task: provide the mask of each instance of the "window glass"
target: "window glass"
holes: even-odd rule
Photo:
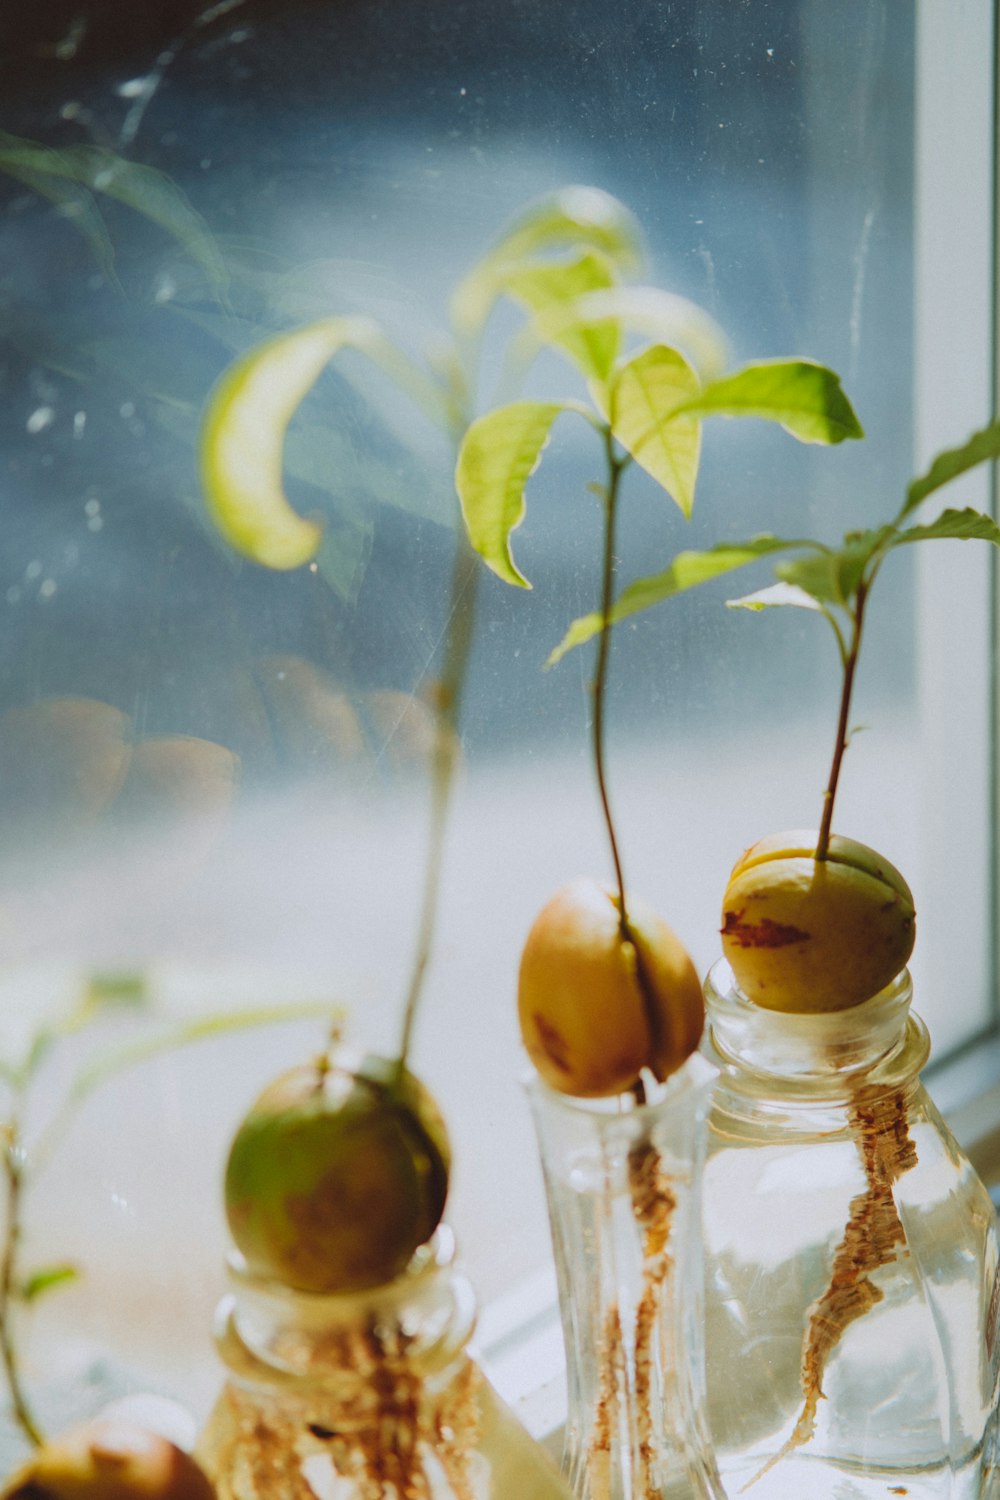
[[[865,442],[817,449],[754,421],[707,423],[698,501],[690,522],[638,471],[628,474],[617,566],[619,583],[663,567],[676,551],[765,531],[838,537],[893,514],[914,468],[915,10],[883,1],[756,0],[754,4],[510,0],[500,7],[450,1],[245,4],[72,8],[6,21],[0,218],[4,549],[0,553],[0,742],[4,956],[25,1009],[91,972],[140,972],[161,1003],[180,1010],[326,996],[342,1002],[359,1043],[392,1048],[416,936],[427,835],[427,708],[440,667],[454,536],[453,446],[360,357],[338,358],[300,411],[288,449],[287,492],[302,513],[322,513],[330,541],[316,568],[277,573],[235,559],[205,520],[194,445],[205,395],[234,353],[281,329],[325,315],[367,313],[414,354],[443,343],[451,288],[526,203],[571,183],[617,196],[642,225],[650,280],[703,305],[729,334],[735,361],[803,354],[839,370],[867,433]],[[463,764],[448,837],[438,939],[414,1056],[450,1115],[457,1155],[453,1216],[484,1299],[542,1261],[547,1241],[529,1126],[520,1097],[514,1000],[517,954],[535,910],[568,877],[610,872],[589,757],[591,649],[542,670],[569,621],[598,602],[598,444],[586,423],[557,423],[514,545],[530,594],[484,577],[462,720]],[[725,598],[769,581],[760,571],[667,603],[616,632],[611,658],[609,768],[627,878],[681,933],[702,969],[714,960],[725,875],[741,848],[766,832],[818,824],[836,720],[839,665],[830,632],[805,612],[727,612]],[[162,1268],[175,1310],[119,1336],[122,1358],[142,1368],[157,1350],[197,1398],[213,1376],[195,1372],[224,1249],[216,1187],[227,1133],[257,1087],[322,1033],[304,1024],[187,1049],[109,1083],[56,1157],[37,1223],[96,1267],[74,1297],[81,1336],[100,1342],[108,1301],[140,1301],[149,1263]],[[925,736],[915,559],[899,554],[888,565],[872,607],[837,824],[901,866],[922,902],[933,895],[922,839]],[[925,992],[918,1003],[944,1050],[987,1020],[978,954],[958,954],[965,999]],[[57,152],[93,147],[163,175],[122,179],[102,156],[87,187],[26,146]],[[532,394],[579,394],[570,367],[543,360],[527,382]],[[497,399],[502,311],[487,342],[479,404]],[[983,886],[981,867],[955,876]]]

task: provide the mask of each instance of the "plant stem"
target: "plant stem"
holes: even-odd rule
[[[608,480],[605,495],[605,520],[600,609],[601,621],[593,685],[592,751],[599,795],[610,847],[618,892],[619,928],[622,942],[630,947],[653,1053],[658,1054],[662,1043],[662,1021],[642,952],[629,918],[622,864],[608,790],[605,763],[605,714],[608,668],[612,628],[611,615],[613,599],[615,533],[621,475],[631,459],[618,455],[610,426],[604,432]],[[641,1104],[646,1092],[640,1078],[637,1082],[636,1097]]]
[[[460,531],[454,560],[443,666],[437,689],[435,740],[433,754],[429,843],[416,948],[404,1010],[398,1064],[398,1077],[405,1071],[426,973],[430,962],[436,926],[444,842],[458,750],[458,729],[462,687],[473,634],[480,563]]]
[[[610,428],[604,433],[608,470],[608,481],[605,497],[605,522],[600,609],[601,621],[593,685],[592,749],[599,795],[610,846],[619,898],[620,928],[623,938],[630,939],[623,872],[607,785],[605,765],[605,703],[612,625],[610,620],[613,598],[615,529],[620,480],[625,463],[616,453]]]
[[[850,644],[843,661],[843,677],[835,748],[827,788],[824,794],[823,812],[815,854],[816,861],[825,860],[828,853],[834,805],[844,753],[847,747],[850,706],[862,633],[865,606],[870,583],[862,579],[857,588],[852,619],[852,632]]]
[[[23,1184],[23,1170],[17,1125],[13,1120],[6,1127],[3,1155],[7,1187],[6,1198],[6,1227],[0,1267],[0,1356],[7,1379],[15,1421],[34,1448],[43,1445],[44,1437],[30,1410],[21,1383],[16,1352],[11,1327],[11,1316],[16,1276],[17,1249],[21,1234],[20,1209]]]

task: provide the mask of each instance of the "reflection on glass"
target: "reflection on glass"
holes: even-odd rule
[[[373,316],[413,352],[435,347],[451,287],[525,201],[574,181],[614,192],[645,226],[653,279],[707,307],[733,337],[735,360],[802,352],[839,369],[869,437],[853,451],[809,452],[754,423],[719,424],[701,475],[700,511],[690,525],[637,475],[621,528],[620,578],[652,571],[678,550],[761,529],[841,532],[880,513],[910,475],[912,12],[873,0],[845,12],[807,0],[718,8],[640,0],[625,11],[587,0],[553,6],[372,3],[172,3],[126,20],[83,0],[18,17],[0,65],[0,433],[0,620],[0,953],[8,964],[129,965],[208,973],[237,958],[244,972],[307,971],[353,1011],[351,1025],[375,1049],[393,1027],[417,918],[432,684],[439,670],[456,520],[450,444],[442,432],[350,355],[325,372],[295,419],[286,453],[286,488],[298,512],[323,518],[327,540],[313,567],[279,574],[236,561],[206,521],[194,447],[204,399],[235,354],[302,321],[342,314]],[[555,434],[517,545],[534,593],[516,598],[485,578],[463,720],[463,774],[448,847],[441,936],[416,1058],[466,1143],[452,1217],[486,1298],[545,1255],[546,1229],[518,1076],[512,973],[531,916],[551,889],[606,859],[584,752],[590,666],[584,657],[540,670],[569,620],[595,606],[599,511],[590,495],[591,434],[570,424]],[[812,821],[826,766],[837,662],[819,630],[733,617],[714,589],[667,605],[616,639],[611,668],[611,779],[633,878],[706,964],[713,956],[724,875],[741,847],[769,829]],[[856,746],[843,818],[906,870],[915,858],[908,790],[917,757],[908,577],[899,565],[872,620],[858,717],[874,727]],[[157,1099],[181,1178],[191,1142],[222,1144],[231,1121],[276,1062],[258,1043],[232,1064],[172,1063]],[[162,1267],[180,1305],[183,1278],[215,1276],[214,1199],[207,1193],[203,1220],[136,1220],[134,1251]],[[109,1141],[117,1185],[144,1181],[141,1150]],[[487,358],[476,406],[496,400],[504,372]],[[199,1223],[206,1231],[201,1270],[179,1253]],[[200,1339],[210,1295],[200,1282],[191,1338]],[[142,1340],[128,1348],[137,1369],[156,1363]],[[109,1203],[108,1173],[91,1177],[93,1197]]]

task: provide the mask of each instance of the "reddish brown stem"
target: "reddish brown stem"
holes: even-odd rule
[[[843,663],[843,677],[835,747],[827,788],[824,794],[823,812],[815,854],[817,862],[827,858],[832,827],[834,805],[843,759],[848,743],[849,713],[860,646],[867,591],[867,584],[862,580],[857,587],[851,642]]]

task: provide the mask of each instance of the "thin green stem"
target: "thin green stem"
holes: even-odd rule
[[[834,806],[844,754],[847,749],[850,706],[861,642],[865,607],[872,578],[867,581],[863,580],[858,584],[852,618],[852,630],[850,644],[843,658],[843,675],[835,745],[827,787],[824,793],[823,811],[815,855],[818,862],[827,859],[831,832]]]
[[[624,876],[607,784],[605,757],[605,707],[612,627],[611,614],[613,604],[614,556],[617,509],[621,474],[624,466],[615,449],[610,427],[605,433],[608,480],[604,498],[604,532],[600,611],[601,620],[593,684],[592,750],[599,795],[611,852],[619,898],[620,925],[623,937],[629,936]]]
[[[627,943],[634,957],[636,979],[639,987],[653,1052],[658,1054],[662,1041],[662,1022],[645,961],[629,917],[622,863],[608,789],[605,756],[605,712],[614,597],[614,564],[616,525],[621,476],[631,457],[617,453],[610,425],[604,432],[608,481],[605,493],[605,513],[600,610],[601,622],[593,683],[592,752],[599,795],[613,862],[618,895],[619,929],[623,943]],[[637,1098],[644,1098],[644,1088],[639,1080]]]
[[[467,662],[473,635],[480,563],[460,531],[453,566],[450,615],[447,628],[442,672],[437,686],[436,725],[433,754],[429,843],[415,955],[404,1008],[398,1064],[400,1078],[406,1067],[427,969],[430,963],[437,920],[444,844],[459,744],[459,712]]]
[[[13,1121],[7,1126],[3,1152],[6,1181],[6,1220],[5,1235],[0,1263],[0,1356],[8,1383],[13,1414],[18,1425],[31,1445],[38,1448],[44,1443],[44,1435],[33,1416],[21,1383],[18,1359],[12,1331],[12,1306],[15,1294],[17,1261],[17,1252],[21,1235],[20,1213],[24,1178],[17,1123]]]

